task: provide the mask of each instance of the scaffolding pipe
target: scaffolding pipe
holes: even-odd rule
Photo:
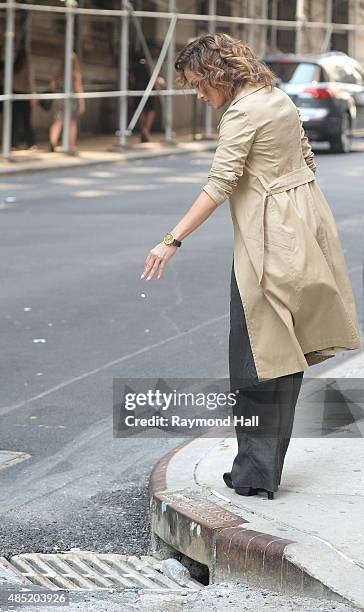
[[[261,27],[260,48],[260,57],[264,56],[266,51],[267,35],[267,25],[262,25]],[[262,0],[262,17],[266,19],[268,15],[268,0]]]
[[[277,49],[277,27],[274,25],[272,25],[271,30],[271,50],[276,51]],[[272,0],[272,22],[277,20],[278,10],[278,0]]]
[[[125,91],[129,89],[128,80],[129,48],[129,30],[130,20],[129,13],[123,13],[121,20],[120,60],[119,62],[120,66],[120,73],[119,77],[120,83],[120,89]],[[127,126],[128,118],[128,96],[120,96],[119,128],[118,132],[119,140],[119,147],[123,148],[127,146],[128,142]],[[127,0],[122,0],[123,9],[127,4]]]
[[[255,16],[255,0],[248,0],[247,13],[248,11],[249,18],[248,39],[248,46],[252,49],[254,49],[255,43],[254,45],[255,37],[255,18],[251,16],[254,14]]]
[[[296,0],[296,16],[297,24],[296,31],[295,48],[295,52],[298,54],[302,53],[303,49],[303,31],[305,23],[304,0]]]
[[[4,91],[5,95],[9,97],[4,100],[3,125],[3,141],[2,154],[4,158],[9,159],[10,157],[12,133],[12,102],[13,80],[14,49],[15,27],[15,12],[13,0],[8,0],[6,6],[6,23],[5,44]]]
[[[354,26],[357,24],[358,18],[358,2],[355,0],[351,3],[349,0],[349,18],[352,22]],[[351,56],[356,57],[357,39],[356,32],[355,28],[350,34],[350,47],[349,52]]]
[[[176,13],[176,16],[179,21],[215,21],[222,24],[236,23],[256,26],[265,25],[270,26],[274,25],[281,29],[294,30],[300,26],[295,20],[276,20],[251,17],[236,17],[219,15],[213,16],[201,14],[181,13]],[[110,16],[115,17],[127,14],[127,10],[109,9],[86,9],[75,7],[72,13],[81,15]],[[14,2],[14,9],[19,10],[46,12],[65,13],[67,8],[48,5],[23,4]],[[157,19],[164,18],[170,21],[170,13],[158,11],[133,11],[134,17],[143,17]],[[364,24],[358,25],[332,23],[333,31],[354,31],[352,30],[364,31]],[[315,22],[305,21],[305,27],[315,29],[325,29],[328,24],[324,21],[319,21]],[[0,9],[6,9],[8,3],[0,2]],[[252,5],[255,0],[248,0]]]
[[[174,141],[172,133],[173,127],[173,96],[166,96],[164,111],[165,133],[165,141],[168,143],[173,143]],[[175,28],[172,34],[170,43],[167,54],[167,66],[166,81],[167,89],[173,89],[174,79],[174,68],[175,46]],[[169,0],[169,10],[172,15],[174,15],[176,11],[176,0]]]
[[[103,91],[78,93],[74,92],[72,97],[79,99],[83,98],[85,99],[92,98],[96,99],[100,98],[127,97],[142,96],[145,90],[115,90],[111,91]],[[64,100],[67,96],[63,93],[30,93],[24,94],[0,95],[0,101],[10,100],[29,100],[33,99],[38,100],[53,100],[57,99]],[[171,90],[150,91],[149,96],[163,96],[178,95],[195,94],[195,89],[173,89]]]
[[[332,0],[326,0],[325,10],[327,27],[326,28],[325,35],[321,48],[321,52],[325,52],[329,50],[330,50],[331,45],[332,25],[331,21],[332,17]]]
[[[62,143],[63,151],[67,153],[70,152],[70,125],[72,114],[72,95],[74,83],[73,82],[73,60],[74,30],[74,15],[73,8],[68,5],[66,15],[66,26],[64,68],[64,93],[66,97],[64,101],[63,122],[63,128]]]
[[[205,138],[212,138],[213,135],[212,130],[212,108],[206,104],[205,113]],[[216,0],[209,0],[209,16],[216,16]],[[208,31],[213,34],[216,30],[216,21],[208,21]]]

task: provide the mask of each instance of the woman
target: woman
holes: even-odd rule
[[[77,143],[78,121],[79,116],[85,113],[85,98],[71,99],[71,116],[69,128],[69,143],[70,149],[69,153],[73,154],[77,154]],[[54,152],[59,140],[64,121],[64,100],[60,99],[55,99],[52,106],[53,112],[53,120],[51,125],[49,134],[50,144],[50,151]],[[78,93],[83,93],[82,76],[77,56],[73,51],[72,56],[72,91]],[[54,78],[50,82],[50,89],[55,92],[64,93],[64,61],[62,60]]]
[[[179,74],[178,83],[196,88],[200,99],[217,109],[230,102],[219,123],[219,139],[207,183],[190,209],[165,238],[148,253],[141,278],[160,277],[165,267],[185,238],[228,198],[234,231],[234,252],[231,272],[229,358],[231,390],[237,390],[234,414],[248,416],[259,415],[266,435],[248,432],[241,427],[235,427],[238,443],[238,452],[231,471],[223,475],[225,483],[240,495],[253,495],[264,489],[272,500],[280,482],[284,459],[290,439],[295,408],[304,372],[309,366],[334,356],[337,352],[361,348],[361,343],[355,303],[333,215],[315,179],[316,164],[296,107],[287,94],[274,86],[275,77],[268,67],[258,59],[248,46],[224,33],[204,35],[188,44],[177,56],[175,67]]]

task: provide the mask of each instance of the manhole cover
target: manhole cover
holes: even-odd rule
[[[108,554],[100,554],[87,551],[78,551],[65,553],[49,554],[30,553],[13,556],[9,562],[1,557],[0,562],[7,571],[13,573],[27,585],[32,584],[54,590],[60,589],[75,590],[84,589],[88,590],[137,588],[157,590],[201,589],[202,585],[191,577],[187,569],[175,559],[160,561],[150,556],[144,556],[138,557],[130,555]]]

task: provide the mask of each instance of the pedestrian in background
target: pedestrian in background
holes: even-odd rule
[[[343,351],[362,348],[354,297],[334,217],[315,177],[316,163],[295,104],[285,92],[275,86],[276,79],[269,67],[259,60],[249,46],[225,33],[203,35],[185,46],[176,57],[175,67],[178,72],[177,84],[197,89],[198,98],[216,110],[229,103],[219,122],[219,139],[206,185],[192,206],[174,228],[147,254],[141,278],[160,277],[166,265],[181,245],[183,239],[198,227],[228,198],[234,231],[234,244],[230,286],[229,368],[231,389],[236,395],[234,417],[259,417],[259,428],[236,425],[238,449],[231,471],[223,474],[224,483],[240,495],[254,495],[263,490],[271,500],[280,483],[283,464],[291,435],[296,404],[306,369]]]
[[[129,75],[129,87],[133,90],[145,90],[150,79],[151,73],[146,58],[142,55],[135,55],[131,67]],[[157,105],[157,101],[156,96],[149,96],[139,117],[137,126],[139,131],[141,143],[152,141],[151,132],[156,113]],[[156,80],[153,89],[165,88],[165,79],[159,75]],[[133,96],[132,107],[134,113],[143,96]]]
[[[60,99],[53,100],[52,111],[53,115],[52,122],[49,133],[50,147],[50,151],[54,152],[59,140],[64,124],[64,100]],[[77,154],[77,146],[78,124],[79,117],[85,112],[85,98],[71,99],[71,117],[69,127],[69,142],[71,154]],[[81,70],[76,53],[72,52],[72,92],[79,93],[83,93],[83,86]],[[58,93],[64,93],[64,61],[62,60],[54,77],[50,82],[50,90]]]
[[[19,148],[23,143],[27,148],[36,149],[36,144],[35,134],[32,125],[32,111],[36,106],[38,102],[34,99],[29,100],[14,100],[12,106],[12,148]],[[13,93],[17,94],[36,93],[33,65],[30,51],[23,45],[18,51],[15,57],[13,68]]]

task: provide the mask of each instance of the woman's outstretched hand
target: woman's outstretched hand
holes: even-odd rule
[[[142,279],[146,277],[146,280],[150,280],[154,275],[154,274],[158,272],[157,278],[159,279],[161,276],[167,263],[172,257],[175,253],[178,247],[170,245],[166,245],[162,242],[158,244],[151,250],[146,258],[144,266],[144,270],[140,278]]]

